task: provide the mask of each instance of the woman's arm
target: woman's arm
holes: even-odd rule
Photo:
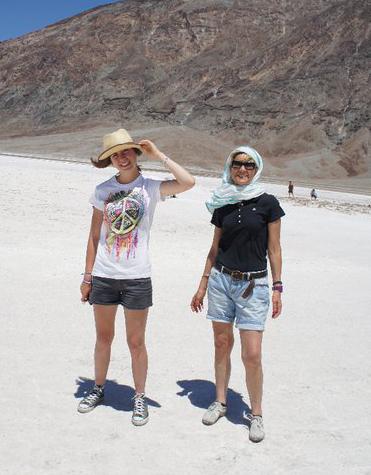
[[[208,279],[212,268],[215,262],[217,254],[222,233],[222,229],[215,226],[213,240],[209,252],[207,256],[203,274],[200,281],[198,289],[192,299],[191,306],[192,311],[198,313],[203,309],[203,300],[207,290],[208,283]]]
[[[87,245],[86,256],[85,271],[82,283],[80,287],[81,295],[81,301],[86,302],[88,299],[91,288],[91,275],[94,264],[95,261],[100,234],[101,227],[103,220],[103,212],[97,209],[98,208],[93,208],[93,212],[91,222],[90,230]]]
[[[191,174],[181,166],[168,157],[157,148],[154,143],[148,140],[141,140],[139,143],[146,154],[150,159],[162,161],[174,176],[176,180],[170,180],[162,182],[160,186],[160,192],[162,196],[177,194],[188,190],[194,186],[195,180]]]
[[[282,260],[280,240],[280,236],[281,220],[279,219],[268,224],[268,254],[271,270],[273,282],[281,281]],[[280,315],[282,308],[281,294],[278,290],[273,290],[272,295],[272,318],[276,318]]]

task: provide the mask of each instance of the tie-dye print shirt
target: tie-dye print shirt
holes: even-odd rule
[[[94,193],[89,200],[92,205],[103,212],[104,217],[93,271],[93,275],[103,277],[118,279],[130,279],[150,277],[151,271],[148,248],[149,244],[150,230],[156,205],[160,198],[160,187],[161,181],[143,177],[141,174],[137,179],[128,184],[120,184],[115,176],[97,186]]]

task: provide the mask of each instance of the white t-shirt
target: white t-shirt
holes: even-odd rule
[[[151,266],[149,258],[149,244],[150,230],[156,205],[161,198],[160,191],[161,181],[140,176],[129,184],[120,184],[115,176],[97,186],[89,201],[94,207],[102,211],[104,215],[96,257],[92,273],[95,276],[117,279],[131,279],[151,277]]]

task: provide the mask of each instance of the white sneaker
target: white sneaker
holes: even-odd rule
[[[256,415],[252,416],[250,424],[249,433],[249,437],[250,441],[255,442],[260,442],[264,439],[265,435],[263,421],[262,416]]]
[[[132,421],[133,425],[137,426],[141,426],[146,424],[149,420],[148,405],[146,401],[144,393],[136,393],[133,399],[134,401],[134,405],[132,417]]]
[[[94,386],[89,392],[85,398],[81,401],[80,402],[78,406],[78,412],[82,413],[86,413],[91,411],[99,404],[104,400],[104,387],[102,386],[94,385]]]
[[[217,401],[215,401],[209,406],[202,419],[203,424],[207,425],[211,425],[215,424],[218,420],[219,418],[224,417],[227,411],[227,407],[221,403]]]

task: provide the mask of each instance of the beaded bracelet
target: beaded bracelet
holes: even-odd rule
[[[272,291],[277,291],[281,293],[283,292],[283,285],[281,284],[273,284],[272,287]]]
[[[92,281],[89,281],[83,280],[82,283],[85,284],[91,285],[92,283]]]

